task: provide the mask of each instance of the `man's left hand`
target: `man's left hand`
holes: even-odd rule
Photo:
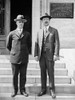
[[[59,60],[59,56],[54,55],[54,59],[53,57],[54,61],[55,61]]]

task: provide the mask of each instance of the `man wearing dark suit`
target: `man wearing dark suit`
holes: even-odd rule
[[[26,81],[26,77],[27,67],[29,54],[30,46],[30,36],[29,32],[28,32],[23,29],[24,25],[25,22],[26,24],[27,20],[23,18],[25,17],[22,15],[18,15],[16,19],[13,20],[16,22],[17,28],[9,33],[7,39],[7,45],[6,43],[7,48],[10,52],[10,60],[12,68],[13,76],[13,80],[14,94],[13,92],[12,97],[15,97],[17,95],[18,89],[18,76],[20,73],[20,91],[22,95],[27,96],[29,95],[26,93],[25,87]]]
[[[50,94],[54,100],[54,98],[56,98],[55,90],[54,77],[54,64],[56,60],[59,60],[59,37],[57,29],[54,28],[50,26],[49,25],[50,19],[53,17],[49,16],[46,12],[45,15],[40,18],[41,22],[42,20],[43,25],[43,29],[40,29],[38,33],[37,34],[35,44],[34,56],[36,61],[40,61],[39,62],[41,73],[41,91],[38,95],[38,96],[42,96],[42,95],[46,94],[46,88],[47,86],[46,87],[47,77],[47,73],[45,72],[48,72],[49,80],[49,84]]]

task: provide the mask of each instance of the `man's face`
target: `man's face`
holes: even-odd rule
[[[21,29],[23,28],[24,24],[24,22],[22,21],[17,21],[16,23],[18,28]]]
[[[43,18],[42,22],[43,20],[43,25],[46,26],[48,26],[50,21],[50,19],[48,18]]]

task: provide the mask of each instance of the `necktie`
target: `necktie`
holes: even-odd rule
[[[47,27],[45,30],[45,33],[47,33]]]
[[[46,38],[48,36],[48,32],[47,27],[44,32],[44,37]]]
[[[18,29],[18,34],[20,38],[22,34],[22,29]]]
[[[47,28],[45,28],[44,31],[44,43],[45,43],[47,35]]]
[[[19,29],[19,33],[21,34],[22,33],[22,29]]]

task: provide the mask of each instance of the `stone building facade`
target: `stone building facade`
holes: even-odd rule
[[[31,2],[30,4],[29,0],[26,0],[22,3],[21,4],[21,8],[19,8],[18,8],[17,4],[18,6],[18,0],[1,0],[0,1],[2,8],[1,6],[0,11],[0,17],[3,16],[0,22],[1,25],[0,26],[2,30],[2,32],[0,29],[0,54],[8,54],[8,52],[6,48],[6,38],[9,33],[14,27],[12,29],[12,24],[10,24],[14,21],[13,20],[16,16],[18,14],[23,10],[22,15],[23,14],[27,14],[27,10],[29,10],[30,14],[28,14],[30,17],[30,28],[29,26],[30,30],[29,30],[31,33],[32,41],[31,54],[35,53],[34,52],[34,44],[37,31],[41,28],[42,28],[42,24],[40,20],[40,16],[44,15],[45,12],[49,13],[48,14],[53,16],[53,17],[50,22],[50,25],[53,27],[57,28],[59,32],[60,42],[61,49],[65,48],[66,49],[73,48],[71,49],[75,48],[75,5],[74,7],[75,3],[75,0],[30,0]],[[24,4],[25,1],[26,6],[27,5],[29,5],[25,7]],[[16,9],[18,11],[18,9],[20,9],[18,13],[17,11],[16,13]],[[28,9],[26,10],[24,12],[24,9]],[[12,8],[12,3],[13,3],[13,7]],[[13,2],[11,1],[15,1]],[[13,10],[13,14],[12,12]],[[15,7],[16,5],[16,8]],[[23,9],[22,8],[23,7]]]

